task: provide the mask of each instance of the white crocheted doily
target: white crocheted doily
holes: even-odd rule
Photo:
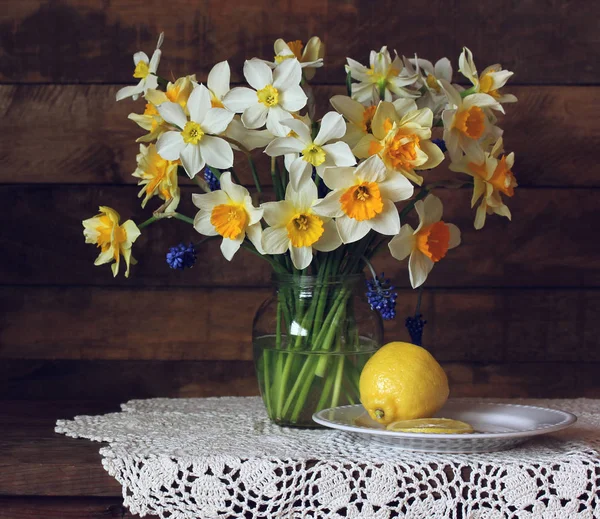
[[[362,441],[339,431],[282,428],[270,423],[260,398],[227,397],[199,399],[158,399],[128,402],[122,406],[123,412],[97,416],[80,416],[71,421],[58,420],[56,431],[71,436],[109,443],[100,450],[105,469],[122,484],[124,505],[134,514],[159,516],[164,519],[261,518],[339,518],[386,519],[394,517],[416,519],[534,519],[600,519],[600,400],[530,400],[522,402],[573,411],[580,420],[568,430],[535,439],[510,451],[475,454],[434,454],[402,451],[380,444]]]

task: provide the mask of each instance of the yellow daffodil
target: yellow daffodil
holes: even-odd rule
[[[165,132],[159,138],[157,142],[158,153],[167,160],[175,161],[180,159],[185,170],[189,177],[193,178],[206,165],[220,169],[225,169],[231,167],[233,163],[233,152],[230,145],[223,139],[216,136],[225,132],[233,117],[233,113],[223,108],[212,108],[210,93],[203,84],[195,87],[188,99],[187,106],[189,118],[179,104],[171,102],[164,102],[157,108],[164,120],[174,126],[175,130]]]
[[[514,73],[510,71],[503,69],[500,64],[495,64],[487,67],[479,76],[473,58],[472,52],[465,46],[459,58],[459,70],[466,78],[470,80],[474,87],[476,92],[487,94],[491,96],[500,103],[510,103],[517,102],[517,98],[511,94],[502,94],[500,90]]]
[[[409,264],[409,274],[412,287],[416,288],[423,284],[435,264],[446,256],[448,250],[454,248],[460,244],[461,236],[460,231],[455,225],[442,222],[443,205],[440,199],[433,195],[428,195],[424,201],[419,201],[414,205],[419,217],[419,225],[415,231],[409,224],[403,225],[398,235],[394,236],[389,244],[389,249],[393,257],[401,261],[410,255]]]
[[[512,170],[514,163],[514,152],[499,158],[503,151],[503,144],[501,137],[495,144],[491,151],[485,153],[485,160],[479,164],[470,162],[466,157],[457,162],[450,165],[452,171],[466,173],[474,178],[474,190],[471,203],[471,207],[475,206],[479,199],[482,199],[476,213],[474,227],[479,230],[484,226],[487,214],[497,214],[511,219],[511,214],[509,209],[504,203],[501,196],[503,194],[509,197],[514,196],[514,188],[518,185]]]
[[[264,230],[262,240],[264,251],[269,254],[282,254],[289,250],[292,261],[296,269],[301,270],[309,266],[313,257],[313,250],[328,252],[338,248],[342,243],[335,224],[330,218],[317,214],[313,209],[318,200],[318,188],[312,180],[308,179],[300,183],[298,190],[294,190],[290,183],[287,187],[284,201],[268,202],[261,205],[264,210],[264,218],[269,227]]]
[[[355,167],[332,167],[325,170],[323,177],[325,184],[333,191],[315,205],[315,212],[319,215],[336,219],[337,228],[343,243],[351,243],[362,239],[371,229],[385,235],[396,235],[400,229],[400,219],[395,203],[410,198],[414,190],[412,184],[401,174],[393,170],[388,170],[379,155],[374,155]]]
[[[247,129],[258,129],[266,124],[267,129],[275,136],[284,137],[289,133],[289,129],[281,124],[282,120],[291,118],[291,113],[301,109],[306,105],[307,97],[300,84],[302,77],[301,67],[297,59],[288,59],[283,61],[273,70],[261,60],[255,59],[245,61],[244,74],[246,79],[252,88],[242,87],[237,87],[230,90],[223,100],[224,107],[236,113],[242,113],[242,122]]]
[[[137,168],[133,176],[140,179],[138,183],[142,188],[137,197],[144,197],[141,205],[144,208],[151,197],[156,196],[165,201],[171,201],[168,207],[168,211],[175,211],[180,201],[180,190],[178,185],[177,170],[179,161],[168,161],[159,155],[154,144],[151,144],[147,147],[142,144],[140,146],[140,152],[137,156]]]
[[[188,99],[194,87],[195,75],[178,78],[175,83],[169,82],[165,92],[153,89],[148,90],[145,95],[147,103],[143,114],[137,114],[133,113],[129,114],[128,118],[134,121],[142,128],[148,131],[147,134],[137,139],[137,142],[151,142],[155,140],[163,133],[169,130],[169,124],[165,122],[161,116],[157,107],[166,102],[171,102],[179,104],[185,111]]]
[[[366,106],[348,96],[340,95],[335,95],[330,99],[330,103],[337,112],[344,116],[346,120],[346,131],[342,139],[345,142],[353,149],[363,137],[371,132],[371,125],[377,106],[373,105]]]
[[[412,85],[418,80],[418,75],[409,73],[405,68],[402,61],[396,53],[393,61],[386,45],[379,52],[371,51],[370,56],[370,67],[366,67],[353,59],[347,58],[347,67],[353,79],[359,83],[352,83],[352,98],[364,104],[376,104],[379,100],[391,101],[396,97],[411,98],[416,98],[420,95],[418,91],[411,91],[404,87]],[[383,99],[380,97],[383,92]]]
[[[95,261],[95,265],[101,265],[114,261],[111,267],[115,278],[119,270],[121,254],[125,260],[126,266],[125,277],[129,276],[130,263],[135,264],[135,260],[131,255],[131,251],[132,245],[141,234],[139,229],[133,221],[129,220],[119,226],[120,216],[116,211],[106,206],[99,206],[100,213],[94,217],[87,219],[83,221],[85,241],[87,243],[97,245],[102,251]]]
[[[431,142],[431,128],[433,120],[433,112],[427,108],[417,110],[413,100],[400,99],[394,103],[386,102],[380,102],[375,112],[371,125],[371,133],[365,135],[353,150],[354,154],[361,159],[375,155],[380,157],[388,169],[399,173],[420,186],[423,181],[423,177],[417,174],[416,170],[427,170],[435,167],[443,161],[444,155],[438,146]]]
[[[147,54],[141,51],[134,54],[133,59],[135,67],[133,77],[140,80],[138,84],[133,86],[127,86],[119,90],[116,95],[116,101],[131,97],[136,101],[140,94],[144,94],[150,89],[156,89],[158,85],[158,81],[156,73],[160,61],[161,53],[160,48],[163,42],[164,37],[164,33],[160,33],[156,48],[151,58],[148,58]]]
[[[290,129],[290,136],[275,139],[265,148],[265,153],[272,157],[285,155],[286,166],[290,174],[290,182],[294,190],[298,190],[301,183],[311,178],[313,166],[320,178],[327,167],[340,166],[351,166],[356,164],[356,160],[348,144],[339,140],[344,134],[346,130],[343,117],[334,111],[326,113],[321,122],[319,130],[314,140],[311,135],[311,128],[301,120],[292,118],[281,122]]]
[[[287,59],[291,59],[296,58],[299,62],[304,76],[307,80],[311,80],[315,76],[316,68],[323,67],[323,60],[325,52],[325,46],[318,36],[314,36],[310,38],[305,46],[300,40],[291,41],[286,43],[282,38],[275,41],[274,46],[275,55],[274,60],[274,66]]]
[[[230,261],[241,246],[246,236],[252,242],[258,251],[262,254],[261,237],[262,231],[260,221],[263,214],[263,209],[254,207],[248,190],[242,186],[232,183],[230,172],[224,172],[220,178],[221,189],[204,194],[192,194],[193,204],[200,209],[194,220],[194,228],[200,233],[207,236],[222,236],[221,251],[226,259]]]
[[[444,129],[443,138],[445,142],[451,159],[455,162],[460,161],[463,151],[471,162],[482,163],[484,159],[484,153],[481,143],[489,139],[496,139],[501,136],[502,130],[493,124],[488,115],[489,108],[505,113],[500,103],[490,95],[481,93],[468,95],[463,99],[455,87],[445,80],[440,80],[440,84],[447,95],[450,108],[443,111],[442,118]]]

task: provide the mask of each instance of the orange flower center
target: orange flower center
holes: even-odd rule
[[[485,127],[485,115],[482,109],[477,106],[473,106],[467,110],[459,111],[455,116],[454,127],[471,139],[479,139],[483,134]]]
[[[146,103],[145,108],[143,115],[148,116],[155,116],[159,115],[159,113],[156,107],[156,106],[151,103]]]
[[[214,207],[211,214],[211,223],[219,234],[225,238],[236,239],[244,232],[248,223],[248,215],[245,209],[241,206],[230,204],[222,204]]]
[[[114,225],[113,221],[106,215],[103,215],[99,217],[100,223],[96,229],[98,233],[97,244],[101,249],[103,253],[113,247],[113,256],[116,261],[118,258],[121,244],[126,241],[126,233],[122,227],[118,225]]]
[[[293,247],[310,247],[320,239],[324,232],[324,227],[323,220],[316,215],[315,214],[296,214],[287,224],[286,229]]]
[[[383,203],[378,185],[373,182],[364,182],[348,188],[340,198],[340,202],[342,209],[346,215],[358,221],[370,220],[383,211]]]
[[[480,165],[473,163],[468,163],[469,169],[475,173],[485,181],[493,186],[497,190],[510,197],[514,196],[514,189],[517,185],[515,177],[512,171],[508,168],[505,155],[499,161],[493,173],[489,179],[488,174],[485,164]]]
[[[420,138],[416,135],[409,135],[398,133],[387,139],[383,159],[395,170],[413,170],[413,163],[417,158],[420,147]]]
[[[302,57],[302,53],[304,46],[301,40],[297,40],[293,41],[287,42],[287,44],[289,48],[293,53],[296,58],[297,58],[300,62]]]
[[[371,133],[371,127],[373,118],[377,107],[375,106],[370,106],[365,108],[363,112],[363,117],[362,128],[366,133]]]
[[[437,262],[445,256],[449,248],[450,232],[448,225],[442,221],[440,221],[423,228],[416,234],[416,247],[434,262]]]

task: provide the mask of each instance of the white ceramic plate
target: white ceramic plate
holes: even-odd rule
[[[367,439],[392,444],[401,449],[428,452],[487,452],[512,448],[534,436],[545,434],[563,429],[575,423],[577,419],[572,413],[533,406],[495,403],[473,403],[449,400],[436,417],[456,419],[469,423],[476,432],[468,434],[445,434],[409,433],[389,431],[369,417],[362,405],[344,406],[323,410],[313,415],[313,420],[324,426],[355,434]]]

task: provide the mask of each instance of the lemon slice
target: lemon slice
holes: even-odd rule
[[[444,418],[423,418],[417,419],[396,421],[387,425],[387,430],[398,432],[420,433],[441,434],[464,434],[473,432],[472,426],[464,422],[456,420]]]

